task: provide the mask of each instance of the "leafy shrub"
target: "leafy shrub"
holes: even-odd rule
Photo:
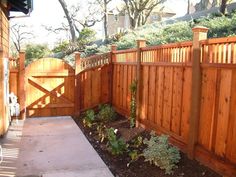
[[[44,57],[49,56],[50,52],[50,51],[47,45],[37,44],[27,44],[26,47],[25,52],[26,62],[25,60],[26,64],[27,65],[36,60]]]
[[[108,141],[107,146],[109,151],[114,155],[118,155],[122,154],[127,150],[127,146],[125,142],[122,138],[117,138],[117,136],[115,132],[115,129],[114,128],[111,128],[107,129],[107,135]]]
[[[95,112],[92,110],[87,110],[85,114],[85,116],[83,120],[83,123],[86,128],[86,126],[90,128],[91,128],[93,123],[95,119]]]
[[[210,18],[210,17],[200,19],[195,22],[196,24],[207,27],[209,28],[208,37],[210,38],[215,37],[213,38],[220,37],[225,37],[229,36],[234,35],[236,34],[235,32],[236,28],[235,29],[236,21],[236,14],[233,14],[229,17],[225,16],[219,17]]]
[[[113,108],[109,105],[105,104],[106,105],[100,105],[99,108],[100,110],[98,114],[98,117],[101,121],[106,122],[114,120],[116,116],[116,114]]]
[[[164,169],[166,174],[172,174],[174,168],[177,168],[177,165],[175,165],[179,162],[180,158],[180,155],[179,150],[175,147],[171,146],[168,141],[168,136],[164,135],[158,136],[156,136],[154,132],[151,133],[151,137],[149,140],[145,139],[143,143],[147,145],[147,148],[144,149],[143,154],[145,161],[149,161],[150,163],[155,165],[161,168],[162,169]]]

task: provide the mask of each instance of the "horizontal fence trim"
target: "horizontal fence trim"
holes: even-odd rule
[[[192,45],[192,41],[188,41],[184,42],[174,43],[168,44],[164,44],[156,46],[150,46],[141,48],[141,51],[147,51],[159,49],[172,48],[176,48],[187,47],[191,47]]]
[[[33,106],[30,106],[26,108],[28,109],[33,109],[48,108],[69,108],[74,107],[74,104],[72,103],[68,104],[62,103],[58,104],[47,104],[49,105],[45,104],[39,104],[36,106],[31,107]]]
[[[229,64],[215,63],[201,63],[201,67],[204,68],[212,67],[213,68],[230,68],[228,69],[233,68],[231,69],[236,69],[236,64]]]
[[[140,122],[145,125],[147,125],[157,130],[157,131],[161,131],[162,133],[167,134],[173,137],[177,140],[183,143],[185,141],[184,138],[183,138],[180,136],[178,136],[172,132],[167,130],[164,130],[166,129],[158,125],[153,123],[148,120],[139,119],[139,123]],[[186,145],[185,142],[184,144]]]
[[[20,71],[17,69],[10,69],[10,73],[18,73]]]
[[[133,66],[137,65],[137,62],[114,62],[111,64],[118,65],[135,65]]]
[[[214,44],[227,43],[236,42],[236,36],[232,36],[232,37],[216,38],[209,39],[203,40],[201,40],[200,43],[202,45],[210,44]]]
[[[192,64],[190,63],[178,63],[164,62],[142,62],[141,65],[154,66],[166,66],[181,67],[192,67]]]
[[[89,71],[98,69],[109,65],[108,63],[102,65],[91,67],[87,67],[89,68],[84,69],[81,71],[79,72],[82,73]]]
[[[213,153],[210,152],[201,147],[202,146],[197,145],[196,148],[195,152],[196,156],[195,159],[205,164],[206,164],[217,172],[221,174],[222,174],[222,170],[224,172],[225,176],[233,177],[236,176],[236,171],[235,164],[234,164],[229,161],[225,159],[220,158]]]
[[[33,77],[63,77],[74,76],[74,73],[64,72],[53,72],[47,73],[37,72],[33,73],[35,72],[31,73],[33,74],[29,74]]]
[[[120,50],[114,51],[111,53],[118,54],[131,53],[137,52],[137,49],[129,49],[125,50]]]

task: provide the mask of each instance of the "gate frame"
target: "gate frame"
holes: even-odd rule
[[[26,72],[28,68],[33,62],[25,68],[25,52],[20,52],[19,55],[19,65],[18,70],[19,74],[17,79],[18,85],[17,83],[18,91],[18,95],[20,107],[20,119],[25,120],[27,116],[27,108],[26,101],[27,90],[26,85],[27,87],[28,78],[26,74]],[[72,69],[73,69],[74,73],[73,78],[75,81],[76,77],[76,69],[75,69],[70,65],[64,61],[60,59],[56,58],[51,58],[54,59],[60,60],[63,62],[67,65]],[[75,114],[76,106],[76,101],[74,100],[73,102],[74,106],[73,111],[73,115]],[[74,94],[76,94],[76,84],[77,83],[73,82],[75,84],[74,87]],[[46,58],[42,58],[40,59],[44,59]],[[38,61],[37,59],[35,62]],[[75,99],[75,96],[74,97]]]

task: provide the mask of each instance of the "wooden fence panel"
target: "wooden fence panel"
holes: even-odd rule
[[[164,133],[169,133],[172,135],[182,143],[187,143],[188,138],[189,124],[190,107],[189,103],[191,99],[191,87],[189,87],[191,84],[191,68],[187,68],[178,66],[165,66],[167,67],[157,65],[153,66],[144,64],[142,67],[142,89],[141,114],[141,122],[148,127],[152,124],[152,129]]]
[[[109,96],[110,80],[109,78],[111,70],[110,69],[111,65],[106,64],[105,65],[99,66],[83,71],[79,74],[81,76],[77,79],[80,79],[79,83],[80,91],[80,108],[82,111],[88,109],[98,106],[100,104],[104,104],[109,102]]]
[[[132,64],[125,65],[120,63],[114,63],[113,68],[113,87],[112,92],[113,90],[112,97],[112,103],[115,107],[117,111],[125,115],[125,116],[129,116],[130,108],[131,95],[129,87],[130,87],[131,83],[135,80],[136,76],[136,65]]]
[[[236,95],[234,91],[234,90],[236,87],[236,70],[235,68],[232,72],[231,92],[231,97],[230,110],[229,117],[228,136],[226,142],[227,142],[226,153],[226,158],[230,160],[231,162],[236,163],[236,147],[235,149],[236,141],[236,109],[235,111],[236,105]]]
[[[13,93],[17,96],[19,97],[18,92],[18,80],[19,74],[18,70],[10,70],[9,83],[9,90],[11,94],[11,92]]]
[[[218,156],[224,158],[227,153],[228,146],[231,147],[231,140],[229,140],[229,136],[231,136],[235,133],[230,123],[234,124],[235,118],[230,116],[235,114],[235,110],[232,106],[234,100],[232,100],[234,97],[234,92],[232,92],[233,78],[233,74],[232,76],[233,71],[232,69],[228,69],[204,68],[203,71],[202,94],[201,105],[201,111],[199,131],[199,138],[198,142],[202,147],[211,152],[216,154]]]

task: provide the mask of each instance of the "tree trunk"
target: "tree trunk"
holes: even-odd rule
[[[220,12],[223,14],[225,14],[227,2],[229,0],[223,0],[221,1]]]
[[[103,26],[104,24],[104,29],[105,41],[109,40],[108,39],[108,33],[107,18],[108,18],[107,13],[107,4],[108,4],[107,0],[104,0],[104,5],[103,3],[104,7],[104,22]]]
[[[73,22],[69,14],[69,13],[66,2],[63,0],[58,0],[62,7],[64,12],[69,25],[71,35],[71,39],[73,43],[76,42],[76,37],[75,30],[73,24]]]
[[[190,0],[188,0],[187,13],[188,14],[190,14]]]

